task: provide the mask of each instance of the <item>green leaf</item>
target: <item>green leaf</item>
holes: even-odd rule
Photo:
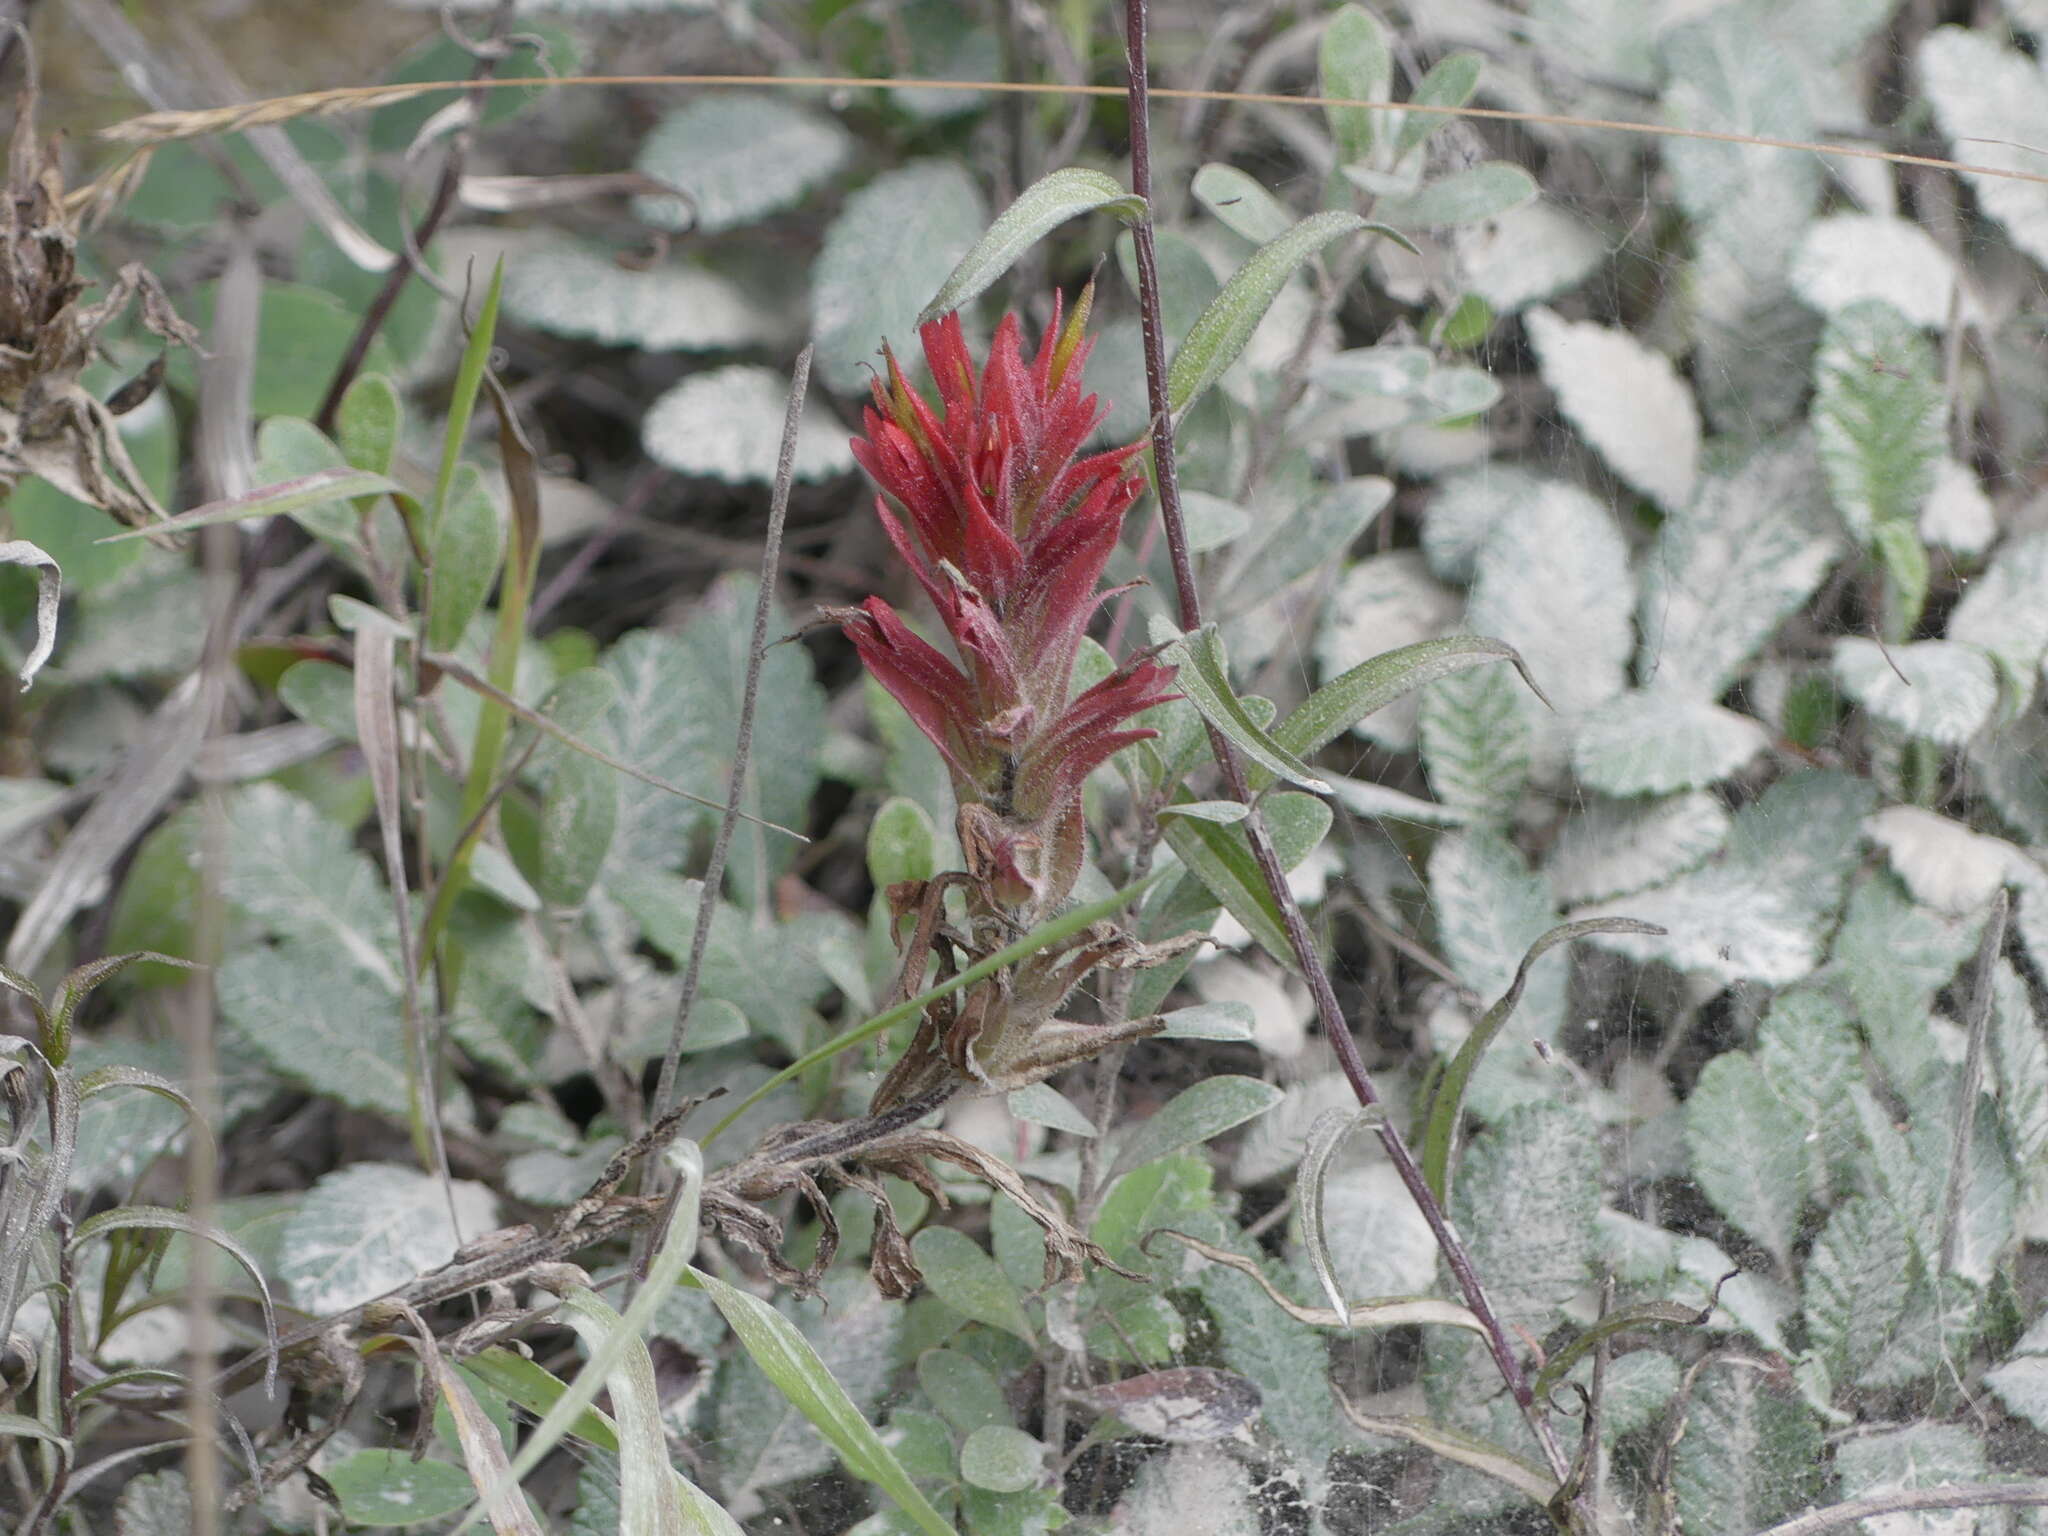
[[[218,1003],[230,1037],[293,1081],[336,1102],[405,1122],[409,1104],[404,1063],[407,1050],[396,992],[349,963],[333,944],[294,940],[272,947],[260,945],[230,956],[217,973]]]
[[[531,1359],[500,1346],[491,1347],[463,1361],[461,1369],[477,1378],[514,1403],[538,1417],[544,1417],[567,1389],[563,1382]],[[593,1408],[585,1408],[567,1431],[600,1450],[616,1453],[618,1448],[616,1428],[608,1416]]]
[[[1070,166],[1051,171],[1020,193],[959,262],[917,318],[920,326],[959,308],[989,288],[1029,248],[1061,224],[1099,209],[1107,209],[1128,225],[1146,217],[1146,203],[1102,171]]]
[[[1092,1139],[1098,1133],[1094,1123],[1070,1100],[1046,1083],[1041,1082],[1010,1092],[1005,1099],[1010,1113],[1018,1119]]]
[[[664,117],[642,142],[634,167],[675,188],[682,198],[649,194],[634,201],[635,214],[654,227],[710,234],[745,227],[794,204],[845,166],[853,148],[853,138],[836,120],[790,99],[785,92],[719,92],[702,94]]]
[[[1466,822],[1484,827],[1509,826],[1532,771],[1534,742],[1516,680],[1500,669],[1481,668],[1445,678],[1422,694],[1417,730],[1422,764],[1435,800]]]
[[[1243,822],[1229,826],[1178,816],[1162,824],[1162,835],[1192,875],[1269,953],[1291,968],[1296,963],[1276,904],[1253,857]],[[1290,869],[1321,843],[1333,817],[1329,806],[1311,795],[1282,791],[1265,796],[1259,810],[1284,869]]]
[[[1001,1385],[987,1367],[971,1357],[955,1349],[938,1348],[924,1351],[918,1358],[916,1370],[919,1385],[939,1413],[959,1432],[967,1435],[985,1426],[1010,1426],[1013,1421]]]
[[[301,284],[266,281],[261,292],[249,403],[254,419],[283,416],[311,419],[318,410],[325,390],[356,334],[358,313],[326,291]],[[204,334],[211,331],[219,284],[211,281],[178,302],[183,316]],[[179,391],[196,398],[198,391],[197,354],[174,347],[167,358],[167,378]],[[365,372],[395,374],[399,363],[387,340],[374,339],[364,360]]]
[[[709,1293],[749,1355],[765,1374],[832,1444],[852,1474],[882,1487],[927,1536],[955,1536],[950,1526],[917,1488],[893,1454],[795,1326],[765,1302],[700,1271],[690,1271],[696,1283]]]
[[[366,373],[358,377],[343,396],[336,418],[336,439],[348,464],[357,469],[389,476],[404,428],[403,403],[393,382],[381,373]]]
[[[1164,1027],[1158,1039],[1198,1039],[1245,1043],[1254,1039],[1255,1019],[1250,1007],[1242,1002],[1227,1001],[1190,1006],[1172,1011],[1163,1016]]]
[[[1871,547],[1886,578],[1884,596],[1884,632],[1887,638],[1899,639],[1913,633],[1925,606],[1931,575],[1928,553],[1914,524],[1903,522],[1886,522],[1877,524],[1870,539]]]
[[[1261,1080],[1242,1076],[1223,1075],[1207,1078],[1190,1086],[1139,1124],[1122,1140],[1109,1176],[1112,1180],[1190,1145],[1206,1141],[1269,1110],[1283,1096],[1280,1089]]]
[[[548,778],[539,804],[537,889],[550,908],[571,909],[580,906],[604,865],[611,846],[618,818],[621,778],[607,765],[562,746],[548,746]],[[617,701],[618,689],[611,675],[597,668],[582,668],[559,681],[541,711],[572,734],[583,734],[599,723]]]
[[[937,870],[938,833],[930,813],[921,804],[902,796],[894,796],[877,809],[870,823],[866,851],[867,865],[871,880],[878,891],[886,891],[892,884],[929,880]]]
[[[356,1453],[323,1473],[340,1502],[344,1516],[351,1524],[379,1528],[416,1525],[437,1521],[464,1509],[474,1495],[471,1479],[463,1468],[430,1458],[415,1462],[405,1449],[367,1449]]]
[[[1037,1339],[1016,1289],[993,1258],[968,1236],[950,1227],[929,1227],[917,1234],[912,1243],[913,1255],[933,1295],[965,1317],[1011,1333],[1030,1345]]]
[[[457,467],[445,505],[433,529],[426,643],[434,651],[454,651],[490,593],[505,557],[506,523],[480,469],[469,463]]]
[[[1932,486],[1936,463],[1944,453],[1943,398],[1932,345],[1918,329],[1882,300],[1867,300],[1848,306],[1830,319],[1815,359],[1815,393],[1812,418],[1816,448],[1833,499],[1852,535],[1869,547],[1879,528],[1890,523],[1911,526]]]
[[[463,317],[469,331],[455,376],[442,436],[442,451],[432,498],[427,508],[426,537],[430,543],[438,538],[438,524],[447,507],[477,396],[487,369],[501,302],[505,267],[502,255],[497,260],[474,323],[469,325],[466,308]]]
[[[265,486],[244,495],[209,503],[146,528],[126,530],[96,541],[105,545],[158,534],[295,512],[311,507],[364,495],[404,493],[403,488],[383,474],[339,467],[317,471],[282,483]]]
[[[1318,54],[1320,95],[1333,98],[1367,101],[1386,101],[1391,93],[1392,58],[1387,41],[1379,23],[1358,5],[1346,4],[1331,17],[1323,33]],[[1371,153],[1375,135],[1375,112],[1365,107],[1325,107],[1340,166],[1362,161]]]
[[[812,310],[816,317],[817,369],[821,380],[841,394],[862,392],[878,341],[894,344],[907,369],[917,365],[911,345],[919,311],[980,237],[988,220],[979,191],[964,169],[953,159],[920,159],[886,172],[849,197],[828,230],[812,276]]]
[[[1045,1448],[1042,1443],[1020,1430],[1007,1425],[984,1425],[971,1433],[961,1447],[959,1463],[961,1477],[968,1485],[998,1493],[1017,1493],[1036,1486],[1044,1475]]]
[[[1410,103],[1453,108],[1463,106],[1474,94],[1483,69],[1483,59],[1476,53],[1460,52],[1445,56],[1432,65],[1408,97]],[[1394,148],[1395,156],[1398,160],[1426,141],[1452,120],[1449,116],[1436,113],[1408,113],[1402,114]]]
[[[1180,413],[1214,384],[1238,357],[1284,284],[1303,263],[1336,237],[1368,229],[1391,233],[1350,212],[1326,211],[1311,215],[1253,253],[1196,321],[1175,354],[1169,375],[1168,396],[1171,410]]]
[[[1802,1402],[1774,1390],[1759,1367],[1746,1363],[1710,1366],[1691,1399],[1685,1435],[1678,1442],[1672,1467],[1672,1484],[1680,1520],[1689,1536],[1750,1536],[1805,1506],[1820,1489],[1823,1461],[1820,1429]]]
[[[1686,1104],[1686,1134],[1695,1182],[1722,1213],[1789,1267],[1791,1250],[1808,1187],[1802,1118],[1774,1093],[1754,1057],[1740,1051],[1722,1053],[1707,1064]]]
[[[318,1316],[343,1310],[378,1296],[452,1260],[459,1242],[450,1217],[450,1199],[437,1179],[413,1169],[383,1163],[358,1163],[325,1175],[300,1200],[286,1228],[277,1276],[299,1310]],[[452,1195],[466,1233],[487,1232],[497,1226],[496,1197],[482,1184],[457,1180]]]
[[[1457,635],[1415,643],[1371,657],[1316,690],[1272,731],[1274,742],[1299,757],[1308,756],[1369,715],[1422,686],[1467,669],[1503,659],[1513,663],[1532,692],[1542,696],[1514,649],[1502,642],[1479,636]]]
[[[1291,213],[1266,187],[1238,168],[1224,163],[1212,162],[1203,165],[1192,179],[1191,189],[1198,200],[1222,223],[1249,242],[1262,245],[1284,234],[1294,221]]]
[[[1250,814],[1250,807],[1243,802],[1232,800],[1185,802],[1161,807],[1157,814],[1161,817],[1181,816],[1221,825],[1233,824],[1244,820]]]
[[[1274,777],[1283,778],[1318,793],[1328,793],[1330,786],[1254,721],[1230,683],[1217,627],[1210,623],[1195,636],[1179,635],[1162,651],[1162,659],[1178,666],[1177,686],[1240,751]],[[1155,640],[1168,629],[1155,625]]]
[[[1891,1347],[1910,1298],[1911,1256],[1901,1221],[1871,1198],[1857,1194],[1834,1210],[1816,1242],[1804,1268],[1803,1299],[1811,1352],[1822,1361],[1832,1382],[1854,1384]]]
[[[1534,177],[1517,165],[1492,160],[1442,177],[1405,196],[1381,198],[1372,208],[1376,216],[1400,228],[1435,228],[1473,224],[1498,217],[1535,200],[1539,192]]]

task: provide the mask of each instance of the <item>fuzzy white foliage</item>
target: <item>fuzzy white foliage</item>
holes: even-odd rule
[[[1478,554],[1494,526],[1540,496],[1547,481],[1517,466],[1488,462],[1446,477],[1429,500],[1423,514],[1422,545],[1434,573],[1445,582],[1470,582]]]
[[[1559,901],[1569,904],[1598,900],[1640,889],[1682,873],[1710,856],[1725,841],[1730,825],[1730,815],[1715,796],[1702,790],[1657,800],[1593,801],[1567,819],[1549,855],[1546,871]]]
[[[1198,1531],[1251,1531],[1260,1527],[1250,1472],[1239,1459],[1216,1447],[1178,1446],[1146,1461],[1116,1510],[1112,1527],[1128,1536],[1185,1536]]]
[[[1864,830],[1871,841],[1884,850],[1893,868],[1916,900],[1945,914],[1959,916],[1980,910],[2005,881],[2018,850],[2002,840],[1974,832],[1962,824],[1919,807],[1900,805],[1880,810],[1866,821]]]
[[[779,94],[729,92],[704,94],[666,116],[642,144],[635,168],[677,188],[690,201],[680,208],[673,198],[638,199],[635,212],[658,227],[715,232],[746,225],[798,201],[806,192],[841,169],[850,157],[853,138],[838,122]]]
[[[1842,212],[1816,221],[1809,227],[1793,263],[1790,282],[1806,303],[1827,316],[1863,299],[1884,299],[1917,326],[1940,327],[1947,322],[1959,274],[1952,259],[1919,224],[1894,216]]]
[[[773,482],[789,392],[789,381],[776,370],[756,365],[733,365],[690,375],[657,399],[642,422],[643,441],[650,455],[674,471],[732,482]],[[793,471],[798,480],[827,480],[854,467],[846,431],[826,407],[813,399],[806,402],[798,433]]]
[[[1979,555],[1988,547],[1998,531],[1993,505],[1971,469],[1946,455],[1935,464],[1933,486],[1921,508],[1917,527],[1923,542],[1967,555]]]
[[[1573,736],[1572,766],[1583,784],[1612,796],[1663,794],[1710,784],[1732,775],[1769,746],[1769,734],[1755,720],[1704,700],[1663,688],[1622,693],[1584,717]]]
[[[1835,641],[1832,672],[1842,689],[1870,714],[1914,736],[1942,746],[1961,746],[1985,725],[1998,702],[1998,685],[1990,656],[1981,649],[1950,641],[1928,641],[1886,648],[1868,639],[1845,637]]]
[[[1510,314],[1573,289],[1583,282],[1607,255],[1607,244],[1596,231],[1550,201],[1536,200],[1509,211],[1492,220],[1457,231],[1452,239],[1467,291],[1480,295],[1497,313]]]
[[[295,1306],[313,1315],[325,1315],[369,1300],[451,1260],[461,1240],[487,1232],[497,1225],[497,1197],[484,1185],[469,1181],[453,1182],[453,1206],[462,1231],[451,1224],[449,1200],[437,1179],[417,1170],[390,1164],[362,1162],[323,1176],[296,1208],[285,1231],[277,1275]]]
[[[1990,32],[1945,25],[1930,32],[1921,45],[1917,63],[1923,88],[1956,159],[1993,168],[2037,174],[2041,170],[2038,146],[2048,143],[2048,76],[2038,62],[1999,44]],[[2035,182],[1963,173],[1983,210],[2005,227],[2014,244],[2037,261],[2048,265],[2048,187]]]
[[[512,317],[554,334],[651,351],[706,351],[744,348],[769,340],[779,333],[783,325],[730,279],[703,269],[671,262],[640,272],[620,267],[603,250],[568,240],[549,240],[518,249],[507,264],[503,304]]]
[[[1316,660],[1325,683],[1378,654],[1447,633],[1454,626],[1461,605],[1457,594],[1430,576],[1421,551],[1401,550],[1369,557],[1346,570],[1323,611],[1325,616],[1316,644]],[[1397,751],[1414,749],[1420,696],[1411,694],[1354,723],[1353,733]]]
[[[1562,411],[1624,481],[1668,509],[1680,508],[1689,499],[1697,473],[1701,428],[1694,397],[1669,360],[1626,332],[1591,323],[1566,321],[1546,308],[1530,311],[1524,320],[1538,355],[1542,377],[1557,396]]]
[[[2037,532],[2003,543],[1982,575],[1971,581],[1950,617],[1946,635],[1951,641],[1983,647],[1999,660],[2013,683],[2030,692],[2034,676],[2048,650],[2048,604],[2042,597],[2048,590],[2048,532]]]

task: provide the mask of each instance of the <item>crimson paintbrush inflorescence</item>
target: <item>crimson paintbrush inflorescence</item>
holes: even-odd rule
[[[1082,860],[1081,788],[1089,773],[1123,746],[1155,733],[1127,725],[1132,716],[1171,697],[1172,669],[1136,657],[1076,697],[1071,693],[1076,654],[1087,624],[1105,597],[1101,575],[1144,479],[1128,472],[1141,444],[1081,455],[1105,413],[1083,386],[1089,293],[1062,325],[1059,309],[1034,358],[1026,360],[1017,316],[1004,317],[978,377],[956,313],[923,326],[920,339],[939,395],[937,411],[908,383],[891,351],[852,451],[882,491],[876,506],[890,541],[928,595],[951,640],[957,660],[919,638],[883,598],[833,612],[869,669],[945,756],[962,814],[963,844],[1003,905],[1033,919],[1065,900]]]

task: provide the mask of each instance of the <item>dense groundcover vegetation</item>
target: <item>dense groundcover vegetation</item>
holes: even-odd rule
[[[452,6],[46,0],[5,43],[13,121],[0,310],[0,1424],[0,1507],[18,1532],[1049,1532],[2039,1532],[2048,1502],[2048,499],[2048,7],[2035,0],[1469,0],[1431,5],[989,0],[585,0]]]

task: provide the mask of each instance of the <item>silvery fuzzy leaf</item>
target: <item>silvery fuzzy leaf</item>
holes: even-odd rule
[[[1475,1266],[1487,1277],[1488,1297],[1504,1324],[1540,1335],[1557,1323],[1571,1297],[1588,1281],[1597,1246],[1596,1219],[1600,1204],[1598,1143],[1589,1118],[1561,1104],[1534,1104],[1518,1109],[1473,1139],[1464,1154],[1451,1200],[1458,1232],[1465,1238]]]
[[[1325,1224],[1333,1266],[1347,1300],[1359,1301],[1377,1297],[1427,1294],[1436,1274],[1437,1249],[1427,1222],[1407,1194],[1391,1164],[1378,1157],[1329,1174],[1323,1192]]]
[[[1663,799],[1629,800],[1592,799],[1567,818],[1550,852],[1545,871],[1560,902],[1570,905],[1625,894],[1670,878],[1695,867],[1722,845],[1732,824],[1729,814],[1713,794],[1697,790]]]
[[[965,170],[954,160],[920,159],[886,172],[849,197],[829,229],[813,271],[812,298],[819,378],[840,393],[859,394],[882,342],[891,343],[907,370],[923,367],[915,335],[915,318],[980,236],[989,221],[980,192]]]
[[[1805,414],[1814,351],[1823,328],[1823,319],[1784,287],[1757,282],[1736,254],[1721,243],[1704,241],[1689,270],[1695,344],[1691,371],[1707,422],[1714,432],[1742,440],[1793,430]]]
[[[1934,465],[1944,456],[1944,400],[1932,344],[1897,311],[1879,300],[1863,300],[1830,318],[1814,363],[1815,391],[1812,418],[1816,446],[1834,504],[1854,538],[1868,546],[1887,523],[1912,526],[1933,484]]]
[[[2027,985],[2010,961],[1999,960],[1993,971],[1993,1012],[1989,1041],[1989,1059],[2000,1116],[2005,1128],[2013,1172],[2023,1179],[2040,1177],[2043,1155],[2048,1152],[2048,1037],[2035,1017]]]
[[[497,1199],[485,1185],[459,1180],[452,1185],[455,1214],[461,1223],[460,1236],[451,1224],[449,1199],[437,1178],[414,1169],[383,1163],[358,1163],[323,1176],[293,1211],[284,1235],[278,1275],[297,1308],[317,1316],[343,1310],[380,1295],[450,1261],[461,1241],[491,1231],[497,1224]]]
[[[1667,509],[1681,507],[1690,499],[1697,471],[1701,428],[1694,397],[1667,357],[1647,347],[1629,333],[1587,322],[1568,322],[1544,307],[1528,311],[1524,322],[1539,359],[1542,377],[1557,396],[1560,409],[1623,480]]]
[[[1247,1531],[1258,1529],[1257,1494],[1249,1468],[1238,1458],[1215,1446],[1176,1446],[1146,1460],[1111,1516],[1113,1528],[1130,1536],[1183,1536],[1194,1530]]]
[[[1676,138],[1663,146],[1663,157],[1672,174],[1678,202],[1700,228],[1699,240],[1727,253],[1760,289],[1780,286],[1794,248],[1822,193],[1824,172],[1818,160],[1760,146]],[[1805,81],[1811,67],[1757,24],[1753,13],[1725,8],[1666,33],[1659,42],[1671,79],[1662,97],[1666,116],[1680,126],[1795,140],[1810,139],[1814,128],[1813,104]]]
[[[1824,935],[1841,901],[1843,882],[1858,860],[1858,829],[1875,795],[1871,784],[1839,774],[1807,771],[1781,780],[1737,813],[1722,857],[1665,885],[1571,912],[1570,917],[1627,916],[1666,927],[1667,935],[1593,934],[1588,941],[1640,960],[1655,960],[1730,982],[1743,978],[1784,986],[1810,973],[1822,959]]]
[[[1460,831],[1444,837],[1431,852],[1428,869],[1430,894],[1440,948],[1460,980],[1475,992],[1484,1006],[1505,994],[1529,947],[1558,922],[1555,906],[1542,878],[1529,870],[1517,848],[1492,832]],[[1513,1021],[1517,1036],[1550,1039],[1561,1022],[1570,956],[1562,945],[1535,962]]]
[[[1820,1429],[1806,1405],[1778,1387],[1759,1371],[1740,1364],[1719,1364],[1704,1373],[1692,1398],[1687,1429],[1673,1457],[1672,1486],[1687,1536],[1746,1536],[1805,1506],[1819,1489],[1823,1461]]]
[[[2048,652],[2048,606],[2040,598],[2048,589],[2048,532],[2037,532],[2007,541],[1999,547],[1988,568],[1971,582],[1950,616],[1945,635],[1951,641],[1982,647],[1997,659],[2007,679],[2020,691],[2023,699],[2031,697],[2043,655]]]
[[[1522,700],[1527,687],[1506,667],[1478,667],[1437,681],[1423,689],[1419,711],[1418,736],[1422,762],[1433,795],[1449,821],[1496,827],[1510,825],[1527,786],[1533,762],[1532,722]]]
[[[1783,618],[1815,591],[1842,543],[1824,521],[1824,490],[1809,445],[1797,441],[1758,450],[1737,468],[1704,474],[1689,505],[1666,518],[1646,562],[1638,620],[1642,635],[1637,671],[1644,682],[1715,699],[1730,686]]]
[[[732,280],[704,268],[671,261],[640,272],[619,266],[605,250],[560,238],[518,248],[507,263],[502,302],[508,315],[552,334],[653,351],[712,351],[745,348],[772,339],[784,329],[781,323]]]
[[[1897,216],[1839,212],[1810,224],[1792,266],[1791,285],[1806,303],[1827,316],[1864,299],[1880,299],[1890,304],[1915,325],[1936,329],[1947,324],[1960,274],[1950,256],[1919,224]]]
[[[665,116],[642,143],[635,168],[676,188],[688,201],[680,206],[674,198],[648,197],[635,201],[637,216],[655,227],[713,233],[750,224],[797,202],[812,188],[838,172],[851,156],[852,137],[838,122],[779,93],[723,92],[703,94]]]
[[[1531,303],[1543,302],[1576,288],[1607,258],[1607,242],[1592,228],[1549,200],[1537,200],[1510,211],[1489,222],[1457,231],[1452,240],[1466,291],[1479,295],[1500,315],[1516,313]]]
[[[2030,147],[2048,142],[2048,79],[2038,61],[2002,46],[1990,32],[1943,25],[1930,32],[1919,47],[1918,73],[1934,115],[1958,159],[1999,169],[2037,173],[2039,159]],[[2003,226],[2016,246],[2039,262],[2048,263],[2048,188],[2036,183],[1963,173],[1983,210]]]
[[[1603,76],[1630,87],[1649,88],[1657,81],[1655,42],[1658,12],[1631,0],[1533,0],[1527,8],[1526,34],[1545,57],[1579,60],[1587,77]]]
[[[1320,677],[1327,682],[1376,655],[1449,632],[1458,618],[1459,596],[1429,575],[1420,551],[1400,550],[1369,557],[1346,570],[1325,606],[1315,648]],[[1397,752],[1414,749],[1420,697],[1412,694],[1355,722],[1352,732]]]
[[[1962,746],[1989,721],[2000,700],[1992,658],[1982,650],[1951,641],[1925,641],[1889,647],[1858,637],[1836,639],[1832,672],[1844,692],[1871,715],[1915,737],[1948,747]]]
[[[1977,945],[1985,917],[1984,911],[1954,918],[1911,900],[1899,881],[1881,872],[1859,883],[1850,898],[1832,945],[1829,974],[1844,983],[1868,1046],[1896,1084],[1911,1084],[1941,1065],[1939,1041],[1928,1025],[1938,991],[1951,982]]]
[[[2018,850],[2001,840],[1971,831],[1967,826],[1919,807],[1900,805],[1885,808],[1866,820],[1864,831],[1870,840],[1885,851],[1892,867],[1915,900],[1953,917],[1980,910],[2004,883]]]
[[[1318,1118],[1332,1109],[1356,1108],[1356,1101],[1347,1079],[1341,1072],[1324,1072],[1287,1086],[1274,1106],[1252,1121],[1242,1139],[1233,1166],[1233,1177],[1241,1187],[1256,1184],[1291,1171],[1302,1159],[1310,1131]]]
[[[217,990],[221,1018],[230,1041],[300,1086],[348,1106],[404,1121],[411,1108],[405,1064],[408,1049],[397,992],[348,964],[333,945],[293,940],[274,946],[254,945],[230,956],[218,971]]]
[[[1797,1107],[1777,1094],[1755,1055],[1731,1050],[1708,1061],[1685,1105],[1686,1137],[1696,1184],[1723,1214],[1788,1268],[1800,1216],[1807,1197],[1811,1162],[1804,1153],[1807,1126]]]
[[[1444,582],[1471,582],[1478,555],[1497,523],[1538,499],[1551,483],[1521,468],[1488,460],[1475,468],[1445,477],[1424,508],[1421,542],[1433,572]]]
[[[395,998],[399,989],[395,916],[390,897],[369,858],[352,848],[348,833],[305,800],[272,783],[258,783],[234,795],[227,809],[231,853],[223,890],[230,904],[274,938],[302,941],[331,953],[340,964],[359,970]]]
[[[737,483],[772,483],[775,477],[791,382],[775,368],[737,364],[689,375],[654,401],[642,423],[642,441],[649,455],[675,472]],[[792,476],[801,481],[827,480],[850,472],[854,466],[848,434],[826,406],[814,397],[805,403],[797,437]]]
[[[1704,700],[1685,697],[1666,687],[1623,692],[1583,717],[1574,734],[1571,759],[1578,778],[1586,786],[1612,796],[1655,795],[1707,785],[1729,777],[1768,747],[1771,736],[1757,721]]]
[[[1933,485],[1921,507],[1918,529],[1922,542],[1967,555],[1979,555],[1989,546],[1998,531],[1994,507],[1971,469],[1946,455],[1935,464]]]
[[[1982,1481],[1986,1471],[1985,1444],[1966,1426],[1923,1421],[1900,1428],[1847,1439],[1837,1447],[1834,1464],[1842,1498],[1873,1497],[1900,1491]],[[1897,1512],[1865,1522],[1865,1528],[1882,1530],[1883,1536],[1971,1536],[1980,1529],[1978,1511],[1966,1509]]]
[[[1252,1277],[1220,1265],[1205,1265],[1198,1280],[1202,1302],[1220,1327],[1222,1364],[1256,1382],[1263,1394],[1265,1424],[1274,1433],[1309,1491],[1322,1489],[1328,1458],[1347,1439],[1328,1391],[1303,1392],[1298,1389],[1303,1380],[1323,1381],[1330,1365],[1325,1335],[1278,1309]]]

